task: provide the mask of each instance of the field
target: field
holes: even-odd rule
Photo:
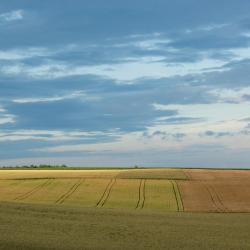
[[[250,240],[248,236],[250,228],[250,177],[250,170],[210,170],[188,169],[124,169],[102,170],[68,170],[0,170],[0,249],[250,249]]]
[[[0,201],[30,203],[65,205],[88,207],[107,208],[134,209],[197,212],[250,212],[250,171],[246,170],[201,170],[195,169],[191,170],[179,169],[120,169],[115,170],[0,170]]]
[[[149,249],[188,249],[192,250],[209,249],[226,249],[230,250],[241,249],[250,249],[250,243],[249,233],[250,229],[250,214],[208,213],[184,213],[160,212],[129,210],[86,208],[62,206],[55,206],[13,203],[2,203],[0,205],[0,249],[23,250],[37,249],[42,250],[61,249],[59,250],[77,249],[81,250],[86,249],[136,249],[140,250]]]
[[[138,170],[133,170],[2,170],[0,173],[0,201],[29,203],[52,204],[102,208],[139,209],[174,211],[183,211],[183,207],[182,202],[177,184],[177,180],[186,180],[187,176],[183,171],[158,169],[152,170]]]
[[[250,171],[246,170],[185,170],[185,172],[189,177],[189,181],[180,181],[178,182],[184,205],[186,211],[215,212],[250,212]]]

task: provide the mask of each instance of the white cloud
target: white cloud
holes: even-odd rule
[[[159,33],[152,33],[154,34],[146,35],[134,35],[126,37],[129,41],[127,42],[121,43],[117,43],[111,46],[118,48],[135,47],[144,50],[148,50],[148,51],[161,49],[164,48],[164,50],[167,50],[172,48],[167,46],[172,40],[169,39],[163,36]],[[135,38],[135,42],[134,40]]]
[[[249,95],[250,97],[250,87],[245,87],[247,88],[242,88],[234,90],[232,89],[217,89],[211,90],[208,92],[217,97],[218,101],[218,102],[225,103],[237,103],[248,102],[244,96]]]
[[[15,117],[14,115],[6,114],[1,114],[0,112],[0,125],[10,123],[15,123]]]
[[[0,50],[0,60],[6,60],[11,61],[27,59],[35,57],[45,57],[53,54],[52,52],[45,48],[36,47],[33,47],[29,48],[18,49],[4,50]]]
[[[31,103],[48,102],[54,102],[63,100],[68,99],[80,98],[83,101],[95,101],[100,99],[100,97],[95,96],[91,96],[87,94],[83,91],[74,91],[74,92],[64,95],[59,96],[45,97],[39,97],[23,98],[19,98],[12,100],[15,103],[20,103],[22,104],[27,103]]]
[[[54,79],[72,76],[91,75],[112,79],[118,82],[130,81],[134,81],[141,78],[160,78],[178,76],[184,76],[190,74],[199,74],[203,72],[220,71],[227,69],[221,68],[228,62],[224,61],[205,57],[196,62],[176,63],[166,63],[163,61],[164,57],[160,56],[146,57],[141,57],[129,58],[133,61],[128,62],[113,64],[93,65],[95,66],[77,65],[70,64],[63,62],[57,62],[53,61],[37,66],[29,66],[25,64],[3,65],[5,66],[0,67],[0,71],[2,74],[14,76],[24,76],[36,79]]]
[[[250,59],[250,47],[239,47],[241,48],[236,48],[227,50],[226,52],[228,52],[232,54],[233,55],[233,59],[236,60],[243,60]]]
[[[65,46],[59,46],[50,48],[44,47],[26,47],[16,48],[5,50],[0,50],[0,60],[13,61],[19,61],[32,58],[46,58],[47,56],[47,60],[49,63],[49,57],[55,55],[68,53],[78,51],[78,52],[85,49],[88,49],[88,46],[78,46],[74,44],[69,44]]]
[[[27,48],[24,49],[0,50],[0,60],[13,61],[8,64],[2,64],[0,67],[0,73],[10,76],[15,76],[26,77],[36,79],[55,79],[72,76],[95,75],[100,77],[114,80],[118,82],[132,82],[144,78],[150,78],[154,79],[178,76],[183,76],[191,74],[199,74],[207,72],[216,72],[229,70],[228,64],[236,61],[250,58],[250,47],[246,47],[230,49],[223,49],[216,51],[222,54],[231,55],[231,59],[215,59],[213,50],[207,51],[194,52],[199,58],[199,60],[182,62],[178,61],[168,62],[167,54],[175,56],[185,52],[177,50],[174,48],[165,46],[171,41],[160,36],[154,36],[151,38],[147,37],[140,40],[132,41],[122,44],[115,44],[112,46],[135,46],[147,50],[161,49],[165,53],[161,56],[134,56],[122,57],[122,62],[109,64],[87,65],[83,65],[65,61],[59,61],[48,59],[37,65],[30,65],[20,62],[13,62],[24,60],[30,58],[44,58],[63,53],[69,53],[79,51],[86,50],[88,46],[69,45],[55,49],[51,49],[39,47]]]
[[[67,144],[58,146],[54,146],[36,149],[34,149],[31,151],[54,153],[75,152],[87,152],[95,154],[97,153],[102,154],[110,153],[115,154],[139,154],[145,152],[167,152],[175,150],[184,150],[191,147],[195,145],[221,145],[221,146],[233,149],[246,149],[246,148],[250,149],[249,136],[244,135],[237,133],[233,136],[226,136],[218,138],[214,137],[201,137],[199,133],[204,132],[208,129],[206,128],[195,130],[190,127],[186,129],[185,137],[183,137],[181,141],[171,136],[162,139],[160,136],[150,137],[144,137],[142,132],[129,133],[125,135],[121,135],[119,139],[115,141],[111,142],[88,144],[90,143],[72,144]],[[228,123],[225,127],[225,123],[218,125],[217,130],[219,132],[225,132],[224,128],[228,127],[230,133],[230,128],[236,124],[232,124]],[[160,131],[165,132],[171,135],[172,134],[176,133],[177,129],[172,128],[170,132],[169,127],[165,128],[162,126]],[[159,130],[159,127],[149,129],[149,134]],[[235,141],[237,141],[237,146],[235,145]]]
[[[250,104],[250,103],[217,103],[201,104],[179,105],[164,105],[156,103],[154,103],[153,106],[156,110],[178,110],[179,116],[190,117],[202,118],[206,119],[206,123],[213,122],[211,123],[234,119],[235,120],[239,120],[249,116]]]
[[[11,114],[8,114],[6,110],[7,109],[4,109],[1,105],[0,108],[0,125],[11,123],[15,123],[15,116]]]
[[[219,29],[221,29],[230,25],[230,23],[225,23],[217,24],[211,23],[211,24],[203,26],[201,26],[191,29],[187,29],[186,28],[185,33],[190,33],[197,32],[201,31],[208,32]]]
[[[6,110],[0,106],[0,112],[5,112]]]
[[[106,132],[94,131],[90,132],[80,131],[71,131],[49,130],[22,130],[10,131],[6,130],[1,132],[0,133],[0,141],[13,141],[28,140],[49,141],[63,141],[76,140],[80,140],[90,138],[94,138],[100,136],[111,136],[111,137],[117,134],[118,133],[114,131]]]
[[[24,11],[19,9],[20,10],[15,10],[8,12],[0,14],[0,23],[1,21],[8,22],[15,21],[23,19],[24,15]]]
[[[179,116],[201,118],[200,122],[189,124],[161,124],[157,124],[149,128],[148,127],[149,133],[153,133],[155,131],[162,131],[168,133],[180,132],[186,134],[181,143],[182,146],[191,146],[196,144],[207,145],[213,143],[217,145],[219,144],[232,149],[239,148],[237,149],[249,148],[250,150],[249,136],[242,134],[249,122],[243,118],[249,117],[250,103],[226,103],[181,105],[162,105],[157,103],[152,105],[158,110],[171,110],[169,109],[178,110]],[[209,136],[211,137],[199,136],[207,131],[211,131],[220,134],[224,134],[224,137]]]
[[[50,147],[39,149],[34,149],[34,151],[53,152],[85,152],[83,151],[89,152],[93,151],[94,152],[106,152],[108,151],[113,153],[122,152],[129,152],[142,151],[149,147],[149,145],[145,147],[145,145],[142,141],[138,140],[138,135],[141,133],[131,133],[124,135],[118,140],[114,142],[101,143],[89,144],[65,145],[60,146]],[[153,149],[155,147],[153,146],[149,148]]]
[[[250,32],[244,32],[246,33],[242,33],[242,36],[249,38],[250,38]]]

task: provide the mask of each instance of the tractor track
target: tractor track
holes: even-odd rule
[[[146,180],[145,179],[141,179],[140,181],[138,193],[138,199],[135,209],[142,209],[144,206],[146,198],[145,193]]]
[[[227,209],[224,205],[221,199],[218,194],[215,190],[214,187],[213,187],[209,184],[208,183],[204,183],[200,181],[200,183],[204,186],[208,193],[211,199],[212,203],[216,210],[216,212],[223,212],[227,211]]]
[[[211,192],[209,188],[206,184],[201,182],[201,183],[205,188],[209,195],[213,205],[217,212],[221,212],[222,211],[220,207],[219,208],[214,198],[212,193]]]
[[[145,202],[146,199],[145,192],[146,181],[144,178],[143,186],[143,190],[142,188],[143,193],[142,198],[143,199],[142,202],[141,209],[143,209]]]
[[[109,197],[113,187],[115,185],[116,181],[116,179],[112,179],[114,180],[110,186],[110,187],[107,192],[107,194],[105,198],[101,204],[102,208],[104,205],[107,201]]]
[[[141,197],[141,190],[142,182],[142,178],[140,181],[138,195],[138,199],[136,207],[136,210],[138,208],[140,203]]]
[[[209,185],[211,190],[212,190],[218,202],[222,208],[221,207],[222,212],[224,212],[229,211],[222,201],[219,195],[213,186]]]
[[[112,183],[112,179],[111,178],[107,185],[101,197],[97,203],[96,206],[97,208],[103,199],[109,187]]]
[[[39,185],[38,185],[31,190],[15,198],[14,200],[23,200],[31,196],[38,191],[44,187],[50,184],[51,182],[51,181],[49,178],[47,181]]]
[[[188,171],[184,171],[182,172],[186,175],[187,179],[188,180],[192,180],[193,179],[191,175]]]
[[[72,186],[71,187],[68,191],[61,196],[56,202],[57,204],[61,204],[67,199],[77,190],[84,180],[85,179],[81,179]]]
[[[103,207],[107,201],[109,197],[113,187],[114,186],[116,182],[116,178],[114,178],[110,180],[105,189],[101,197],[98,202],[97,201],[96,207]]]
[[[179,207],[181,212],[182,210],[182,213],[185,209],[184,210],[184,206],[183,202],[182,197],[179,186],[177,181],[173,181],[176,185],[176,196],[178,193],[179,198],[178,203],[180,201]]]
[[[173,191],[175,197],[177,208],[178,213],[180,210],[180,208],[177,195],[176,189],[174,183],[174,181],[173,180],[169,181],[171,182]]]

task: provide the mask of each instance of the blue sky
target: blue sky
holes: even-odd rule
[[[146,166],[197,167],[250,167],[250,33],[249,0],[206,1],[202,0],[132,0],[125,1],[77,0],[42,0],[2,0],[0,4],[0,165],[41,164],[66,164],[74,166],[132,166],[136,164]]]

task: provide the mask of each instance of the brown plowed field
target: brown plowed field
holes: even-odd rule
[[[218,212],[250,212],[250,171],[246,170],[203,170],[196,169],[192,170],[184,170],[189,178],[189,181],[178,181],[179,186],[182,198],[185,211]]]
[[[188,177],[189,179],[194,180],[217,180],[236,181],[250,181],[250,170],[226,170],[202,169],[185,169],[184,172]]]

